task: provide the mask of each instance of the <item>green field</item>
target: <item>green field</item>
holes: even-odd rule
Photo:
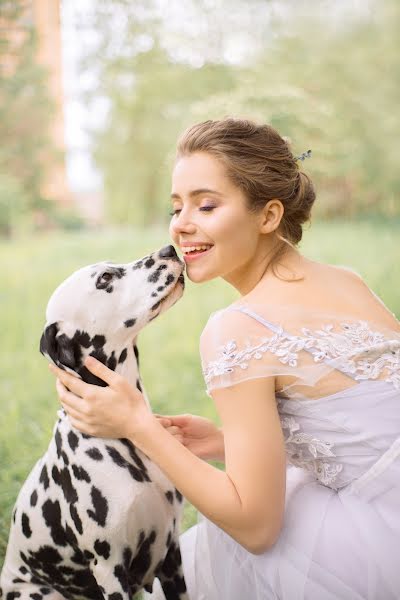
[[[44,322],[47,301],[54,288],[71,272],[86,264],[108,259],[117,262],[127,262],[169,243],[166,231],[156,230],[144,233],[129,229],[91,232],[59,233],[0,244],[1,275],[0,292],[0,324],[2,334],[0,372],[0,569],[3,561],[11,510],[19,488],[34,463],[47,447],[58,407],[52,375],[48,372],[46,359],[39,354],[38,346]],[[201,285],[188,284],[183,298],[168,314],[151,324],[140,336],[141,371],[154,411],[171,413],[192,412],[208,416],[216,416],[212,402],[205,394],[198,353],[199,335],[212,311],[222,307],[238,296],[222,280]],[[346,265],[356,269],[396,315],[400,316],[400,222],[371,221],[356,222],[315,223],[306,234],[300,250],[310,258],[339,265]],[[183,529],[195,521],[195,513],[192,507],[186,506]]]

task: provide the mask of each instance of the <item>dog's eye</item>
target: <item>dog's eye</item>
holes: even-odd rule
[[[107,282],[111,281],[113,277],[112,273],[108,272],[104,272],[100,277],[100,280],[106,282]]]

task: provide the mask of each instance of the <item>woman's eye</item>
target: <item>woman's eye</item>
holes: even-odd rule
[[[214,206],[203,206],[202,208],[201,206],[199,210],[207,212],[211,211],[217,207]]]
[[[175,216],[181,212],[181,209],[176,209],[169,213],[170,215],[171,216]]]
[[[107,282],[112,280],[113,276],[110,272],[104,272],[101,276],[100,278],[101,280]]]

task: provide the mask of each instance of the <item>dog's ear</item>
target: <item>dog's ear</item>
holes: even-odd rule
[[[41,337],[40,344],[40,352],[47,357],[59,367],[65,370],[71,370],[75,372],[76,368],[80,366],[77,363],[77,358],[74,346],[74,341],[64,334],[59,335],[59,327],[57,322],[47,325]]]

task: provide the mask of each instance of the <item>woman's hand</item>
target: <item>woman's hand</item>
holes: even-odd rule
[[[203,417],[190,414],[172,415],[160,415],[156,414],[155,416],[165,429],[170,433],[193,453],[200,458],[207,460],[216,460],[224,462],[224,443],[223,432],[209,419]]]
[[[134,441],[136,432],[141,432],[154,417],[148,408],[142,394],[136,389],[131,386],[125,378],[111,370],[93,357],[87,357],[84,363],[87,369],[107,383],[109,387],[104,387],[88,384],[77,377],[51,364],[49,366],[50,370],[58,377],[56,387],[60,401],[70,420],[73,427],[91,436],[107,438],[128,438]]]

